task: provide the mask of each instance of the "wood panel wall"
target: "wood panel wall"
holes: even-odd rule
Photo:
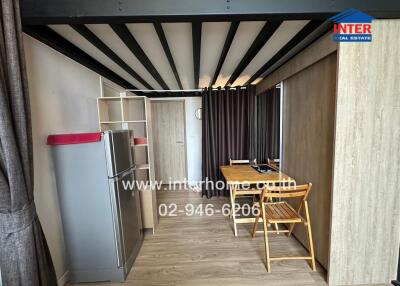
[[[317,260],[326,268],[328,267],[329,241],[331,194],[333,152],[334,132],[335,97],[336,91],[336,51],[330,55],[283,81],[283,90],[284,94],[283,101],[283,154],[282,163],[284,172],[296,179],[298,184],[312,182],[313,186],[309,199],[310,212]],[[295,229],[295,235],[303,244],[307,246],[306,233],[304,226],[298,225]]]
[[[337,112],[336,121],[334,169],[332,207],[330,266],[328,280],[330,285],[349,285],[383,283],[388,283],[396,277],[397,262],[400,236],[400,43],[400,20],[377,20],[373,22],[372,31],[373,39],[371,43],[340,43],[338,57]]]

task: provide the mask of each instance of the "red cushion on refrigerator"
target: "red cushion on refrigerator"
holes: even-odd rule
[[[101,132],[97,132],[93,133],[85,133],[67,134],[63,134],[49,135],[47,139],[47,144],[50,145],[62,145],[77,144],[86,143],[97,142],[101,140]]]

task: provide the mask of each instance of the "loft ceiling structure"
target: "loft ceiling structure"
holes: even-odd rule
[[[192,90],[207,87],[232,87],[257,83],[331,29],[331,25],[327,18],[348,8],[356,8],[377,18],[400,18],[400,2],[384,0],[380,1],[344,0],[340,1],[284,0],[249,0],[245,1],[233,0],[128,0],[103,0],[99,6],[99,0],[21,0],[21,13],[24,32],[119,85],[124,88],[134,90],[173,90],[173,92],[136,92],[148,96],[193,96],[201,94]]]
[[[101,51],[113,61],[127,72],[134,78],[139,82],[149,89],[155,89],[149,84],[138,74],[123,60],[111,49],[105,44],[89,29],[84,25],[74,24],[70,26],[82,36],[97,48]]]

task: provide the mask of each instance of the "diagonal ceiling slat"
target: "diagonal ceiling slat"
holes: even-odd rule
[[[77,25],[71,25],[72,28],[84,37],[95,46],[100,50],[107,56],[122,68],[147,88],[150,89],[155,89],[149,84],[137,73],[128,65],[114,52],[105,44],[91,31],[85,26],[76,24]]]
[[[108,24],[87,24],[86,27],[91,31],[105,44],[113,51],[129,66],[133,69],[150,85],[156,89],[161,89],[161,87],[158,83],[143,65],[135,56],[125,44],[112,29]],[[146,89],[143,85],[139,83],[138,86]]]
[[[218,62],[217,66],[215,70],[214,75],[209,85],[211,86],[215,85],[216,81],[218,77],[231,45],[237,30],[239,26],[240,22],[236,21],[231,23],[230,26],[228,33],[226,37],[224,45],[220,56]]]
[[[161,23],[169,46],[173,57],[184,89],[193,89],[194,87],[193,78],[194,80],[193,71],[193,57],[192,36],[191,23]]]
[[[147,56],[151,61],[163,80],[164,80],[170,89],[175,89],[179,88],[170,65],[167,57],[165,53],[162,45],[160,41],[153,23],[128,23],[126,25],[130,32],[145,52]]]
[[[231,75],[229,79],[225,85],[230,85],[237,79],[240,74],[247,66],[256,55],[278,28],[281,25],[282,21],[272,21],[266,23],[257,36],[244,56]]]
[[[102,64],[83,51],[67,40],[50,28],[46,26],[29,26],[24,28],[24,32],[44,43],[61,53],[81,64],[92,70],[102,76],[114,82],[124,88],[129,89],[138,89],[127,81]]]
[[[163,29],[161,23],[155,22],[153,24],[158,36],[163,48],[175,77],[177,83],[180,89],[183,89],[183,87],[173,58]]]
[[[288,42],[310,21],[302,20],[296,21],[284,21],[275,32],[267,42],[242,72],[238,78],[233,82],[232,86],[244,85],[251,76],[258,70],[268,61]]]
[[[196,89],[199,88],[200,67],[201,44],[202,22],[193,22],[192,25],[192,31],[193,51],[193,55],[194,75],[194,86]]]
[[[248,50],[254,40],[265,25],[265,21],[255,21],[253,22],[240,22],[239,26],[234,37],[230,48],[227,55],[215,84],[215,86],[225,86],[228,80],[237,66]]]
[[[199,88],[209,87],[214,73],[216,69],[225,41],[226,35],[228,34],[231,22],[203,22],[202,27],[202,31],[200,63],[200,71]]]
[[[278,60],[272,65],[256,80],[252,84],[258,83],[261,79],[266,77],[299,53],[300,53],[306,48],[332,29],[333,25],[330,20],[323,21],[323,23],[310,33],[293,48]]]
[[[315,20],[317,21],[311,21],[302,29],[283,47],[266,63],[246,82],[246,84],[250,84],[252,83],[259,77],[270,67],[276,62],[293,48],[300,42],[309,34],[317,28],[318,28],[318,26],[322,24],[322,21]]]
[[[123,78],[134,85],[141,89],[146,89],[145,87],[128,73],[113,61],[100,50],[72,28],[71,26],[67,25],[50,25],[48,27],[80,49],[109,69]]]
[[[121,39],[131,51],[142,63],[154,78],[160,85],[163,89],[168,90],[169,88],[159,73],[138,43],[129,30],[124,24],[109,24],[114,31]]]

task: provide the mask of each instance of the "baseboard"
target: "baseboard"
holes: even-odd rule
[[[67,283],[69,279],[69,271],[67,270],[58,280],[57,282],[58,286],[65,286]]]

